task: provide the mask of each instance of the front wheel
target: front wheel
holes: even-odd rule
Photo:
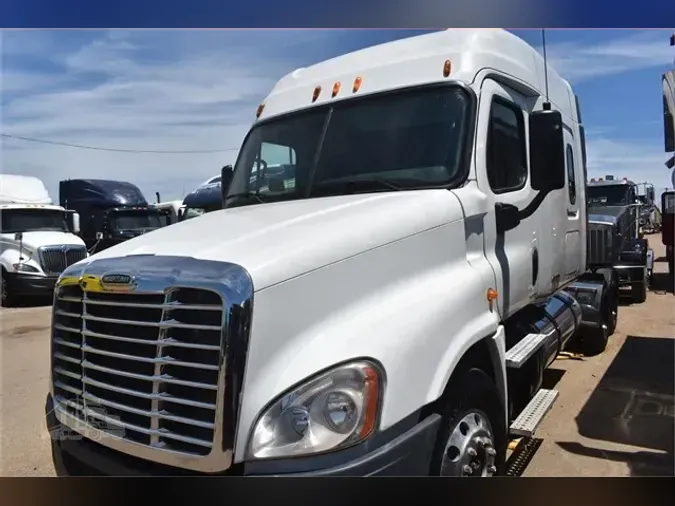
[[[1,285],[1,307],[10,307],[13,303],[13,297],[10,291],[4,270],[3,270],[2,274]]]
[[[492,378],[480,369],[472,368],[456,375],[444,406],[442,423],[432,461],[431,474],[437,476],[464,477],[489,477],[503,473],[507,438],[503,409],[499,394]]]

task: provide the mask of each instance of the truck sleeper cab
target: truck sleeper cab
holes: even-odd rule
[[[69,269],[60,280],[54,304],[52,385],[45,409],[49,427],[56,433],[73,430],[84,437],[51,439],[57,474],[421,475],[490,476],[502,473],[509,436],[531,436],[558,393],[541,388],[543,371],[572,338],[580,337],[589,354],[603,351],[610,333],[611,306],[606,278],[587,271],[585,144],[578,104],[569,84],[548,68],[550,96],[544,96],[544,62],[534,49],[509,32],[493,30],[449,30],[376,46],[295,71],[280,80],[261,106],[234,166],[221,171],[225,208],[110,248]],[[86,322],[86,346],[80,328]]]

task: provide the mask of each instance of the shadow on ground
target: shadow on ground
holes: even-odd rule
[[[652,279],[650,289],[653,291],[659,292],[674,293],[674,278],[668,273],[652,273]]]
[[[673,476],[675,472],[675,457],[674,453],[675,439],[675,339],[628,336],[620,351],[584,407],[576,418],[579,434],[586,438],[638,447],[641,450],[629,451],[607,450],[583,445],[576,442],[557,442],[563,450],[576,454],[624,462],[629,466],[631,476]]]
[[[51,306],[53,302],[53,298],[50,294],[50,296],[37,297],[21,298],[15,301],[12,301],[12,304],[5,309],[26,308],[30,308],[47,306]]]

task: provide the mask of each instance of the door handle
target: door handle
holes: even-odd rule
[[[539,260],[538,249],[535,247],[532,252],[532,286],[536,286],[538,278]]]

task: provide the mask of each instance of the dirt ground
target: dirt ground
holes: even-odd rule
[[[675,414],[675,298],[659,236],[651,236],[650,243],[656,253],[654,282],[646,303],[637,305],[624,304],[620,307],[618,327],[605,353],[597,357],[577,359],[558,359],[547,373],[547,387],[555,387],[560,393],[558,400],[536,434],[539,446],[524,470],[523,476],[673,476],[675,472],[674,454]],[[50,307],[0,308],[0,348],[2,369],[0,376],[0,476],[54,476],[44,418],[44,402],[48,388]]]

